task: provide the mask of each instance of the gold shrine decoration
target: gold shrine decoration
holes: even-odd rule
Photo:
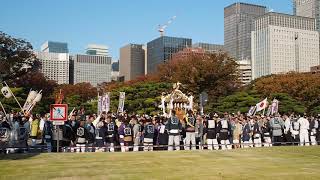
[[[192,95],[188,96],[186,95],[180,90],[179,89],[182,84],[178,82],[173,85],[173,89],[171,93],[166,95],[163,93],[162,92],[161,100],[161,104],[159,107],[162,109],[163,113],[163,114],[167,114],[166,111],[167,108],[169,111],[169,115],[171,115],[171,111],[174,109],[184,110],[185,111],[188,109],[193,109],[193,97]]]

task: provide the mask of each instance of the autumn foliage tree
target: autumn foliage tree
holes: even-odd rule
[[[216,97],[229,94],[234,91],[238,88],[240,84],[238,78],[238,65],[234,59],[230,57],[227,53],[219,52],[220,53],[204,54],[191,54],[183,58],[174,58],[166,63],[159,66],[157,74],[161,81],[172,82],[180,82],[185,85],[187,90],[197,95],[204,91],[208,92],[211,97]]]
[[[97,88],[93,87],[90,83],[79,83],[74,85],[68,84],[64,84],[59,86],[55,88],[54,94],[59,94],[60,90],[63,92],[65,98],[67,98],[76,95],[80,97],[81,99],[81,101],[85,102],[95,98],[97,97]]]
[[[290,73],[286,74],[278,75],[273,75],[255,80],[250,87],[258,91],[261,95],[265,96],[269,96],[273,93],[285,93],[289,95],[299,101],[303,103],[310,110],[320,105],[320,96],[319,98],[320,90],[320,74],[316,73],[317,74],[307,73]]]

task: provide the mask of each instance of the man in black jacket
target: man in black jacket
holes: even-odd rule
[[[231,126],[229,120],[229,115],[226,113],[225,113],[223,118],[219,121],[218,126],[219,135],[221,142],[221,149],[223,150],[228,149],[232,149],[232,145],[231,147],[229,140],[229,136],[231,135]]]
[[[171,151],[173,150],[173,147],[174,145],[176,150],[180,150],[180,134],[182,127],[180,122],[177,116],[176,115],[176,111],[174,110],[172,110],[172,114],[171,116],[168,120],[167,127],[169,135],[168,146],[168,150]]]
[[[154,124],[151,122],[151,118],[147,118],[147,120],[146,124],[144,128],[144,151],[152,151],[153,149],[153,140],[154,136],[155,128]]]
[[[82,152],[82,153],[85,152],[85,147],[88,140],[88,132],[86,128],[85,127],[85,121],[82,121],[81,120],[80,125],[76,130],[76,147],[77,147],[76,151],[77,153]]]

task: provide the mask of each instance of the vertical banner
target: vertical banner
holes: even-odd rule
[[[271,114],[272,105],[269,105],[266,115],[266,116],[270,116]]]
[[[109,112],[110,110],[110,92],[107,92],[105,95],[105,112]]]
[[[110,94],[109,92],[101,96],[98,95],[98,114],[101,114],[102,112],[106,112],[110,111]]]
[[[102,112],[102,95],[101,97],[98,93],[98,97],[97,106],[98,110],[97,114],[100,115]]]
[[[276,99],[275,98],[272,102],[272,103],[271,107],[272,105],[271,109],[271,115],[274,115],[278,113],[278,107],[279,101]]]
[[[256,110],[256,106],[251,106],[247,114],[249,116],[255,115],[254,114]]]
[[[124,111],[124,106],[125,96],[125,92],[120,92],[119,100],[118,113],[123,113]]]

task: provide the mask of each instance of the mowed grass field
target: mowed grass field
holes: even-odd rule
[[[114,153],[85,153],[81,154],[71,153],[57,153],[2,155],[0,157],[0,179],[33,179],[37,180],[44,179],[137,179],[200,179],[204,180],[211,179],[295,179],[320,179],[320,146],[315,147],[280,147],[264,148],[244,149],[225,151],[206,151],[144,152]]]

